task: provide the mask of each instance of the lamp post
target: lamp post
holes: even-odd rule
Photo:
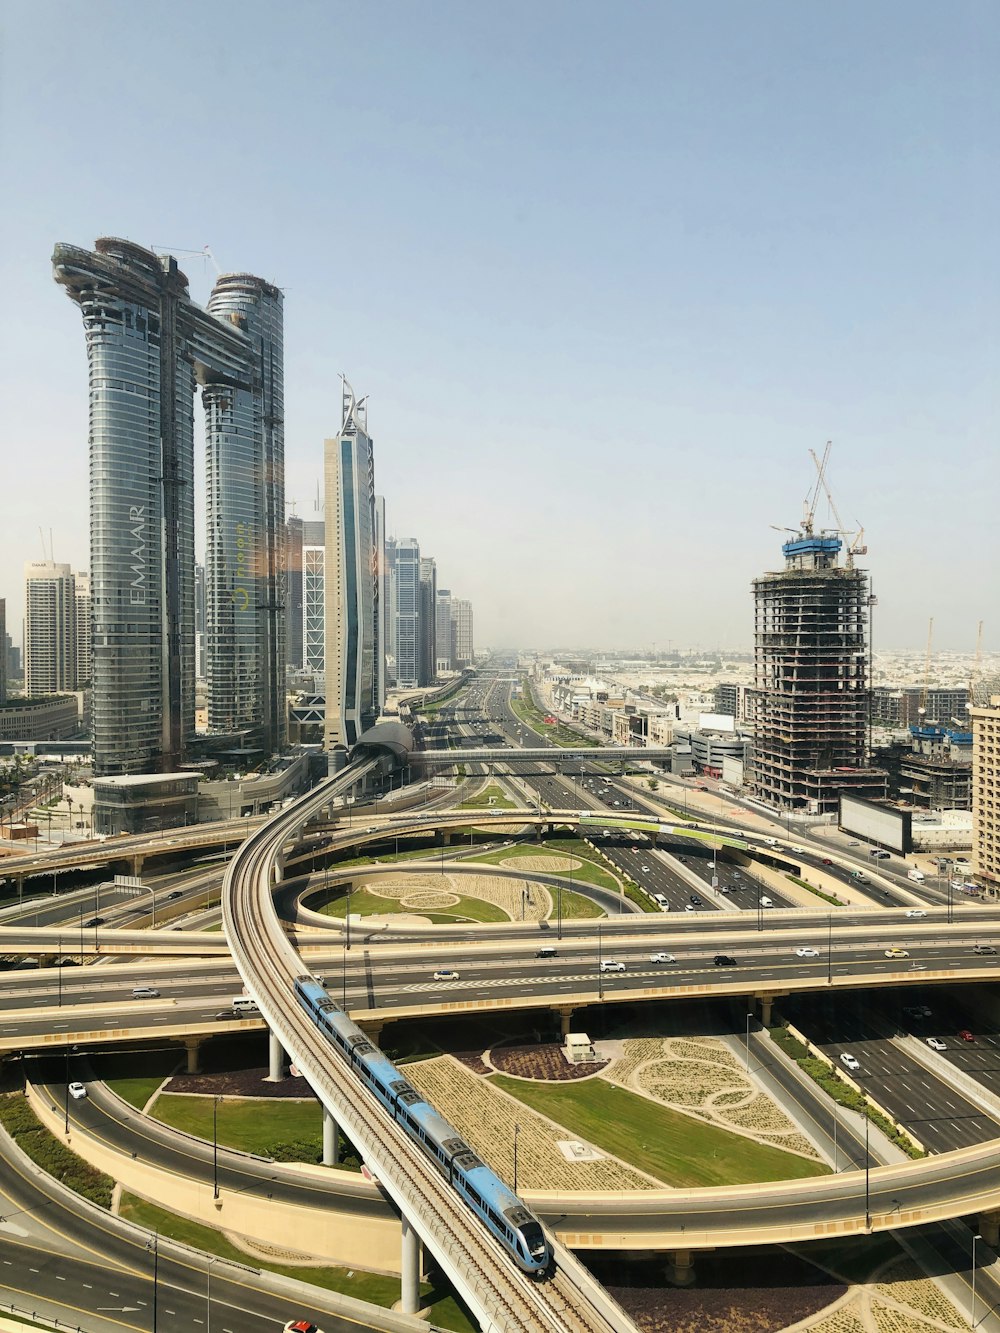
[[[982,1240],[981,1234],[973,1234],[972,1241],[972,1304],[970,1326],[973,1330],[976,1326],[976,1271],[977,1261],[976,1248],[977,1242]]]
[[[65,1051],[65,1070],[64,1093],[64,1135],[68,1140],[69,1132],[69,1081],[70,1047],[68,1044]]]
[[[870,1231],[871,1227],[870,1200],[870,1186],[869,1173],[870,1169],[869,1146],[869,1119],[866,1111],[864,1116],[865,1120],[865,1217],[866,1229]]]
[[[158,1231],[154,1231],[153,1235],[146,1243],[146,1250],[152,1253],[153,1279],[152,1322],[152,1333],[157,1333],[158,1325]]]
[[[597,931],[598,941],[598,956],[599,970],[598,974],[599,986],[599,1000],[603,1002],[603,967],[602,944],[602,931],[600,923],[598,923]]]
[[[218,1173],[218,1141],[217,1126],[218,1104],[220,1099],[217,1094],[213,1099],[213,1200],[217,1202],[220,1196]]]
[[[518,1150],[519,1124],[515,1122],[514,1130],[513,1149],[513,1191],[516,1195],[517,1189],[518,1163]]]
[[[206,1267],[206,1333],[211,1333],[211,1275],[212,1267],[220,1256],[213,1256],[208,1259]]]
[[[828,984],[832,984],[832,913],[828,913]]]
[[[746,1070],[749,1074],[750,1066],[750,1026],[753,1015],[747,1012],[746,1019]]]

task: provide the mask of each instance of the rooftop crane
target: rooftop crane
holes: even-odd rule
[[[206,245],[199,250],[159,246],[150,247],[156,253],[170,254],[177,258],[192,257],[211,262],[215,269],[217,276],[222,276],[222,271],[210,247]]]
[[[926,717],[929,688],[934,619],[932,616],[929,620],[923,681],[918,712],[922,721]]]
[[[826,479],[826,469],[831,446],[828,440],[821,461],[813,448],[809,451],[817,470],[817,480],[813,498],[813,511],[815,507],[815,501],[820,487],[824,491],[836,524],[836,533],[846,539],[850,539],[847,546],[846,563],[847,568],[853,568],[854,556],[867,554],[867,547],[864,543],[864,528],[859,524],[856,530],[845,529]]]

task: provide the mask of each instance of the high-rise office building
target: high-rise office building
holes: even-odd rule
[[[77,685],[77,652],[76,607],[74,577],[70,565],[49,561],[26,562],[24,569],[26,584],[25,609],[25,695],[30,698],[73,691]]]
[[[8,636],[6,630],[6,600],[0,597],[0,706],[6,703],[7,697]]]
[[[437,593],[436,614],[436,664],[438,673],[446,673],[452,671],[453,647],[452,614],[452,600],[450,590],[439,588]]]
[[[222,275],[215,284],[206,309],[219,323],[239,329],[246,341],[248,354],[236,373],[228,366],[203,361],[198,368],[206,414],[207,478],[206,517],[206,588],[208,716],[210,731],[251,730],[266,753],[274,753],[284,747],[286,732],[284,584],[284,524],[283,294],[277,287],[249,274]]]
[[[339,437],[324,441],[326,549],[325,570],[325,631],[326,717],[324,743],[334,765],[334,756],[353,746],[361,734],[377,720],[378,600],[375,542],[376,534],[373,445],[367,429],[366,399],[358,401],[348,381],[344,377],[342,422]]]
[[[797,537],[783,544],[785,568],[754,579],[755,615],[755,685],[751,694],[752,726],[755,736],[751,765],[751,784],[758,798],[778,808],[820,815],[834,811],[841,791],[870,796],[885,795],[886,773],[866,767],[869,706],[867,631],[869,588],[866,572],[838,562],[842,543],[838,536],[814,535],[809,523]]]
[[[970,711],[973,740],[971,784],[972,788],[973,853],[973,872],[992,887],[995,892],[1000,892],[1000,693],[988,694],[983,693],[982,697],[976,697]]]
[[[53,254],[54,276],[81,310],[86,330],[90,385],[90,427],[93,730],[95,771],[98,776],[174,769],[181,761],[194,729],[194,524],[193,403],[196,381],[205,386],[209,444],[207,612],[215,701],[210,707],[222,726],[258,728],[267,745],[280,745],[284,714],[280,576],[282,495],[281,293],[261,280],[238,274],[218,280],[209,312],[194,304],[176,260],[116,238],[101,238],[92,252],[60,243]]]
[[[300,628],[303,650],[303,668],[313,674],[318,684],[325,679],[325,615],[325,524],[321,521],[308,521],[303,524],[302,547],[302,620]]]
[[[285,543],[285,595],[286,617],[286,660],[289,670],[300,670],[303,665],[303,558],[302,554],[303,540],[303,519],[294,513],[286,520]]]
[[[420,560],[418,674],[419,684],[430,685],[436,678],[436,606],[437,596],[436,563],[433,558],[424,557]]]
[[[421,562],[419,545],[415,538],[395,539],[392,545],[392,601],[394,609],[394,622],[395,676],[397,688],[410,689],[419,685],[420,568]]]
[[[460,670],[473,664],[475,656],[474,649],[473,608],[471,602],[466,599],[452,598],[453,670]]]
[[[384,496],[376,495],[374,503],[375,527],[375,559],[378,617],[378,650],[375,664],[376,674],[376,702],[379,716],[384,710],[388,680],[387,659],[389,648],[389,599],[386,542],[386,509]]]
[[[207,678],[207,659],[206,650],[207,628],[206,575],[204,564],[195,564],[194,593],[195,659],[196,677],[204,682]]]
[[[92,606],[91,584],[89,572],[77,572],[74,577],[75,606],[76,654],[76,678],[77,688],[82,688],[89,685],[91,680]]]

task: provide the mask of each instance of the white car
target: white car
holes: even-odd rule
[[[650,873],[652,869],[648,866],[644,865],[640,867],[642,873]]]
[[[920,909],[908,909],[905,914],[906,918],[915,919],[925,918],[927,915],[927,911]]]
[[[611,960],[605,960],[600,962],[600,970],[602,973],[613,972],[625,972],[625,965],[623,962]]]
[[[75,1099],[79,1099],[86,1098],[88,1094],[85,1085],[77,1081],[69,1083],[68,1088],[69,1094]]]
[[[796,956],[802,958],[814,958],[819,956],[818,951],[814,948],[806,946],[796,948],[795,952]]]
[[[928,1037],[926,1040],[926,1044],[932,1049],[936,1051],[943,1051],[947,1049],[946,1044],[944,1041],[936,1037]]]
[[[658,963],[663,964],[676,962],[675,956],[667,952],[654,952],[649,955],[649,961],[652,963]]]
[[[840,1055],[839,1059],[845,1068],[851,1071],[856,1071],[860,1069],[860,1063],[854,1055],[845,1052]]]
[[[435,981],[451,981],[458,980],[460,975],[458,971],[453,969],[439,969],[432,974]]]

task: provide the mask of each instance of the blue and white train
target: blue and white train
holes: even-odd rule
[[[553,1255],[540,1223],[513,1192],[477,1156],[456,1131],[332,999],[312,975],[306,974],[295,979],[295,990],[299,1002],[328,1041],[423,1152],[522,1269],[536,1277],[546,1276],[552,1271]]]

